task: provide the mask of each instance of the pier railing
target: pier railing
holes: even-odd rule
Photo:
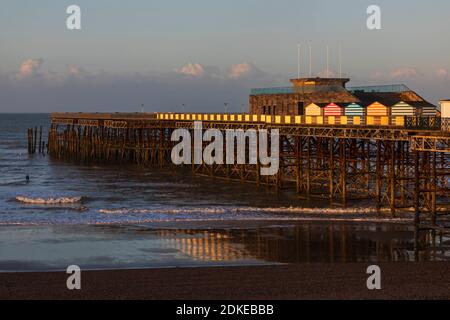
[[[405,119],[405,128],[409,129],[428,130],[441,130],[442,126],[442,122],[440,117],[428,117],[410,116],[406,116]]]
[[[450,132],[450,118],[441,118],[441,131],[443,131]]]
[[[131,122],[162,121],[196,121],[239,124],[254,125],[262,124],[273,125],[308,126],[323,126],[340,128],[345,127],[387,128],[404,129],[415,131],[437,131],[450,132],[450,118],[414,116],[379,116],[363,115],[359,116],[351,115],[326,116],[320,115],[273,115],[238,113],[175,113],[167,112],[165,113],[52,113],[52,123],[71,125],[94,126],[101,126],[119,128],[126,128]]]
[[[352,126],[389,127],[404,128],[414,130],[430,130],[434,131],[445,130],[449,131],[450,123],[449,119],[442,119],[439,117],[419,117],[397,116],[348,116],[344,115],[340,116],[314,116],[304,115],[300,116],[282,115],[244,114],[219,114],[197,113],[157,113],[156,118],[160,120],[202,121],[227,122],[236,122],[257,123],[289,125],[305,125]]]

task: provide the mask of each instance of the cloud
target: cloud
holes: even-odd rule
[[[231,66],[228,76],[231,79],[235,79],[253,77],[259,77],[264,75],[264,73],[259,69],[252,64],[247,62],[242,62],[244,63],[239,63]]]
[[[56,111],[113,112],[117,111],[132,112],[139,111],[143,102],[146,112],[163,111],[179,112],[182,104],[186,104],[184,110],[192,112],[206,112],[223,111],[223,101],[229,102],[229,110],[238,112],[242,104],[247,104],[249,91],[254,81],[244,81],[232,79],[207,77],[208,76],[194,77],[187,82],[185,75],[172,72],[160,74],[129,73],[89,72],[84,76],[82,69],[72,67],[65,70],[57,71],[51,71],[43,70],[25,81],[19,81],[6,74],[0,74],[0,112],[49,112]],[[270,84],[261,82],[257,85],[267,86]]]
[[[391,75],[392,78],[412,78],[416,76],[417,76],[418,72],[416,68],[408,67],[402,67],[404,68],[400,68],[392,70],[390,75]]]
[[[16,75],[16,79],[24,79],[33,77],[37,72],[40,68],[44,62],[45,61],[41,58],[37,59],[30,58],[22,62]]]
[[[229,77],[233,79],[240,78],[240,77],[248,75],[252,70],[253,68],[253,66],[246,62],[242,63],[241,63],[233,65],[230,70]]]
[[[262,77],[266,74],[258,68],[252,64],[247,62],[243,62],[241,63],[235,64],[228,68],[228,71],[221,71],[219,67],[213,66],[206,66],[202,64],[198,63],[189,63],[175,70],[177,74],[193,77],[199,78],[204,77],[208,77],[220,79],[232,79],[230,80],[246,79]]]
[[[196,78],[208,77],[213,78],[223,78],[222,72],[221,72],[220,68],[213,66],[206,66],[199,63],[189,63],[174,71],[177,72],[175,73],[185,76]]]
[[[146,111],[181,111],[180,106],[184,104],[186,111],[197,112],[206,112],[223,111],[223,104],[226,100],[229,104],[229,110],[238,112],[242,105],[247,105],[249,92],[252,87],[267,87],[289,82],[287,76],[283,78],[265,73],[249,63],[240,63],[232,66],[223,71],[218,67],[190,63],[174,71],[163,73],[115,73],[100,71],[87,70],[69,63],[64,70],[49,70],[43,66],[43,59],[28,59],[21,64],[17,71],[12,74],[0,73],[0,112],[23,112],[80,111],[89,112],[102,111],[106,112],[125,111],[133,112],[140,110],[140,106],[143,102]],[[22,81],[17,79],[16,74],[22,79],[27,79]]]
[[[86,72],[84,69],[74,65],[68,65],[67,67],[67,71],[70,76],[76,76],[76,77],[80,76],[87,73]]]
[[[205,73],[205,67],[202,65],[198,63],[189,63],[179,69],[176,69],[176,72],[180,74],[197,77],[203,76]]]
[[[436,75],[438,78],[442,78],[445,79],[449,78],[450,74],[449,70],[445,68],[440,68],[436,70]]]
[[[63,72],[57,72],[46,70],[42,70],[42,65],[44,64],[44,60],[40,58],[38,59],[30,58],[23,61],[20,65],[17,72],[12,76],[11,80],[27,80],[28,83],[33,79],[40,81],[44,81],[50,84],[60,84],[69,78],[80,78],[88,74],[83,68],[78,67],[74,65],[68,65],[66,70]]]

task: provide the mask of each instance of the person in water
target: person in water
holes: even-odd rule
[[[26,175],[26,182],[29,183],[30,182],[30,178],[29,175]]]

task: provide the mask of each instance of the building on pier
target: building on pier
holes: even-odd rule
[[[450,99],[440,100],[440,107],[441,117],[444,118],[450,118]]]
[[[373,86],[345,87],[351,79],[345,78],[302,78],[290,80],[293,86],[284,87],[252,89],[249,100],[249,112],[253,114],[274,115],[312,115],[316,116],[325,115],[330,113],[342,115],[348,113],[357,112],[359,116],[371,113],[379,113],[383,115],[391,115],[392,107],[402,102],[412,106],[415,115],[422,116],[437,116],[437,107],[424,99],[405,85],[391,85]],[[394,113],[398,114],[398,107]]]

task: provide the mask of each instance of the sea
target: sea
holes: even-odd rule
[[[103,269],[210,266],[263,264],[404,261],[450,261],[450,238],[424,236],[419,249],[414,244],[414,232],[410,215],[392,217],[377,213],[369,204],[360,203],[352,204],[347,208],[331,207],[327,202],[316,200],[303,200],[293,193],[276,193],[271,189],[195,175],[189,171],[178,169],[159,169],[129,165],[85,165],[54,159],[46,153],[29,155],[27,149],[27,129],[42,126],[45,141],[50,123],[50,114],[0,114],[0,271],[64,270],[67,266],[74,264],[86,269]]]

